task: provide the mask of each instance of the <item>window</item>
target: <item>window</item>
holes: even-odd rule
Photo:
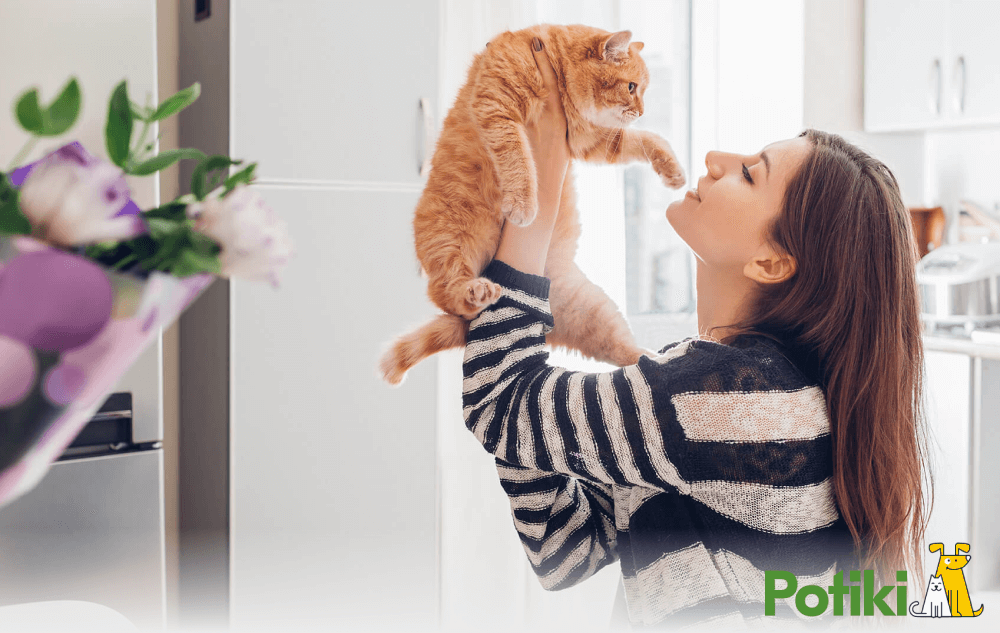
[[[616,564],[568,591],[544,592],[529,565],[511,519],[509,501],[498,485],[495,465],[465,428],[461,414],[462,350],[450,350],[439,355],[440,552],[442,630],[481,629],[483,613],[490,613],[490,621],[496,628],[571,630],[602,629],[611,617],[620,571]],[[626,314],[641,345],[655,349],[693,332],[693,286],[689,252],[664,219],[666,206],[685,192],[666,189],[648,165],[619,166],[576,163],[574,167],[582,232],[576,261],[591,280],[603,288]],[[442,121],[465,80],[470,59],[497,33],[541,23],[586,24],[612,31],[627,29],[645,45],[642,54],[651,73],[644,116],[633,125],[655,131],[666,138],[690,175],[689,100],[690,0],[442,0],[442,33],[438,121]],[[611,367],[570,354],[553,352],[549,363],[577,370],[604,370]]]
[[[666,221],[666,206],[683,196],[686,188],[678,191],[666,188],[648,164],[612,165],[577,163],[573,167],[576,177],[577,203],[582,229],[577,261],[584,274],[607,292],[626,316],[640,345],[657,350],[670,341],[695,333],[694,261],[691,252]],[[539,21],[559,24],[582,23],[613,31],[630,29],[634,41],[644,41],[642,55],[651,76],[644,98],[644,114],[632,127],[654,131],[668,141],[690,180],[691,170],[690,147],[690,0],[608,0],[593,2],[538,0]],[[577,353],[559,352],[552,352],[549,362],[576,370],[604,371],[612,366],[583,358]]]

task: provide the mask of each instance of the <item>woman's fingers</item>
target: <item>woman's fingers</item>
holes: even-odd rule
[[[544,85],[550,92],[550,101],[552,98],[552,92],[558,92],[557,79],[553,68],[545,50],[542,42],[539,37],[534,37],[532,44],[534,60],[542,76]]]
[[[565,126],[565,118],[560,97],[557,77],[540,38],[534,37],[532,41],[533,56],[537,67],[542,76],[544,86],[547,90],[546,111],[561,121]]]

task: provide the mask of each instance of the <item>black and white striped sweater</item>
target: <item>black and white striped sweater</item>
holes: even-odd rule
[[[604,373],[576,372],[548,365],[544,337],[554,324],[548,301],[549,280],[493,260],[482,275],[503,286],[503,296],[471,321],[464,358],[463,409],[466,426],[495,458],[501,484],[510,499],[514,525],[543,588],[557,591],[580,583],[614,561],[620,561],[630,626],[703,624],[718,630],[755,629],[777,624],[775,617],[764,616],[764,570],[791,571],[803,584],[831,585],[834,573],[849,560],[850,538],[836,509],[831,486],[832,460],[829,420],[822,390],[788,359],[785,348],[763,336],[740,337],[732,346],[693,337],[665,346],[656,358],[642,357],[637,364]],[[790,601],[778,604],[777,618],[804,620]]]

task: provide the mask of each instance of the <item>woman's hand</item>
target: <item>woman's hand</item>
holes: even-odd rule
[[[539,183],[539,199],[559,197],[570,160],[568,140],[567,124],[561,100],[557,77],[539,38],[534,38],[533,53],[536,64],[542,77],[547,94],[541,116],[537,122],[526,124],[526,132],[534,159]]]
[[[560,205],[561,193],[570,161],[570,155],[567,136],[567,124],[562,106],[556,75],[539,38],[533,38],[533,53],[536,64],[542,76],[547,94],[542,115],[536,123],[526,125],[526,132],[535,164],[538,186],[538,214],[532,223],[525,227],[518,227],[509,222],[504,223],[499,245],[494,258],[526,273],[542,275],[551,236]]]

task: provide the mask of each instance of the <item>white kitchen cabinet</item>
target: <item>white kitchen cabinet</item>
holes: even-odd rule
[[[1000,2],[977,0],[953,0],[949,3],[948,40],[951,51],[950,70],[951,81],[949,93],[950,98],[946,104],[946,119],[957,124],[995,124],[1000,122]]]
[[[926,543],[943,542],[950,550],[956,542],[969,542],[969,516],[970,398],[970,355],[937,351],[927,351],[925,392],[927,397],[926,415],[930,434],[930,455],[934,473],[935,499],[925,539]]]
[[[425,0],[401,2],[356,2],[320,0],[303,0],[293,3],[251,1],[231,3],[232,43],[233,153],[260,160],[259,177],[268,180],[324,180],[420,184],[419,165],[424,146],[420,98],[436,102],[438,65],[438,1]]]
[[[923,545],[926,563],[933,563],[935,558],[927,549],[928,543],[943,542],[946,552],[954,552],[955,543],[969,543],[973,562],[964,570],[970,589],[976,591],[995,591],[1000,588],[1000,533],[996,528],[1000,518],[1000,498],[995,492],[1000,476],[1000,374],[1000,350],[993,346],[968,346],[965,353],[941,350],[951,347],[954,341],[931,338],[926,353],[926,378],[927,418],[932,437],[930,450],[934,471],[935,501]]]
[[[211,17],[196,22],[186,5],[181,7],[181,83],[203,82],[202,97],[181,115],[180,145],[258,162],[256,189],[286,222],[297,253],[282,274],[280,288],[247,281],[218,282],[189,309],[181,323],[181,482],[182,618],[197,626],[238,630],[433,630],[439,618],[437,407],[437,358],[415,366],[399,389],[388,386],[378,375],[377,363],[384,344],[437,312],[427,297],[413,247],[412,214],[424,183],[417,166],[424,146],[420,98],[437,101],[439,0],[397,3],[307,1],[283,3],[213,1]]]
[[[929,127],[939,118],[937,99],[939,91],[937,83],[944,80],[942,66],[945,56],[944,32],[941,23],[946,13],[946,0],[866,0],[864,22],[864,122],[866,132]]]
[[[865,0],[864,99],[864,124],[866,132],[882,132],[963,127],[1000,123],[1000,49],[997,45],[997,33],[1000,29],[1000,3],[978,0]]]

